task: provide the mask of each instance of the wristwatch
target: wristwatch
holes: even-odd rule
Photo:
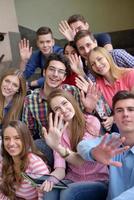
[[[71,151],[69,148],[65,148],[64,154],[63,152],[61,156],[63,158],[69,157],[68,156],[70,155]]]

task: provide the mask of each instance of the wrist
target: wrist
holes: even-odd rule
[[[64,158],[65,158],[69,156],[71,152],[69,148],[66,148],[60,145],[59,146],[57,150],[57,151],[63,159]]]
[[[21,63],[26,64],[27,64],[27,63],[29,59],[25,58],[21,58]]]
[[[95,110],[91,109],[85,109],[84,112],[84,114],[88,115],[89,114],[95,114]]]
[[[95,161],[96,161],[96,148],[95,147],[91,150],[90,154],[91,158]]]

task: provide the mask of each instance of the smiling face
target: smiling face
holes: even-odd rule
[[[22,142],[20,136],[16,130],[15,128],[8,126],[10,127],[7,127],[4,131],[3,139],[4,143],[4,147],[5,149],[12,158],[14,159],[18,158],[22,151],[23,147]]]
[[[89,62],[91,67],[93,71],[99,75],[106,76],[110,73],[110,65],[108,61],[104,55],[103,55],[99,52],[92,51],[89,56]]]
[[[45,83],[47,87],[48,86],[50,88],[56,88],[60,86],[65,79],[66,77],[66,69],[65,65],[61,62],[59,61],[53,60],[51,61],[50,61],[48,66],[46,70],[44,70]]]
[[[68,57],[70,57],[70,56],[75,54],[76,52],[77,54],[76,49],[69,45],[67,45],[64,51],[64,55]]]
[[[9,75],[5,77],[2,82],[1,87],[1,91],[3,96],[8,99],[12,99],[15,94],[19,91],[20,86],[20,82],[18,77],[14,75]]]
[[[57,111],[58,113],[63,115],[63,117],[64,121],[68,121],[69,122],[74,117],[75,113],[75,111],[71,103],[64,97],[60,96],[58,96],[54,97],[51,101],[51,108],[55,114]]]
[[[117,125],[120,131],[121,135],[128,135],[126,134],[130,133],[134,135],[134,99],[133,99],[129,98],[131,99],[126,99],[117,101],[116,105],[115,103],[114,112],[114,118]]]
[[[49,32],[48,34],[40,35],[38,36],[37,43],[38,48],[39,48],[43,55],[47,56],[51,54],[53,52],[53,48],[55,41],[54,43],[54,39],[53,39],[51,34]]]
[[[91,50],[97,46],[97,43],[95,39],[94,41],[89,37],[91,36],[86,35],[88,36],[83,37],[76,42],[76,44],[78,51],[81,56],[82,57],[87,60],[88,59],[88,55]]]

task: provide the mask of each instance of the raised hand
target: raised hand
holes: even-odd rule
[[[59,25],[59,30],[62,35],[69,41],[73,41],[74,39],[75,33],[70,27],[67,21],[65,20],[66,21],[61,21],[61,23]]]
[[[83,66],[82,62],[81,57],[76,54],[73,54],[69,56],[70,63],[72,71],[73,71],[77,74],[82,76],[86,75],[85,74],[83,70]]]
[[[122,153],[130,148],[131,147],[127,146],[120,147],[123,142],[124,144],[125,138],[125,137],[120,138],[120,136],[116,137],[118,136],[113,136],[109,141],[108,139],[109,135],[107,134],[105,134],[101,142],[100,143],[100,144],[93,148],[91,153],[93,158],[97,161],[106,165],[112,165],[117,167],[121,167],[122,165],[122,163],[117,161],[113,161],[112,158],[117,155]]]
[[[78,77],[76,77],[75,82],[76,82],[76,86],[85,93],[87,93],[88,87],[90,83],[92,86],[93,82],[91,80],[90,82],[85,79],[84,77],[80,76]]]
[[[57,150],[60,144],[61,139],[63,131],[64,131],[68,124],[67,122],[64,124],[62,115],[59,115],[58,111],[55,115],[54,120],[53,119],[52,113],[49,114],[49,127],[48,134],[45,128],[43,126],[42,131],[46,142],[52,149]]]
[[[99,89],[95,83],[90,84],[88,86],[86,96],[85,94],[82,89],[81,92],[81,100],[84,106],[86,111],[92,113],[92,112],[96,107],[96,105],[101,95],[99,91]]]
[[[32,54],[32,47],[30,47],[29,42],[29,40],[26,40],[25,38],[19,42],[19,46],[20,56],[22,61],[28,61]]]

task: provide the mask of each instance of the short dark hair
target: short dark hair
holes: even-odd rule
[[[76,46],[74,42],[75,41],[69,41],[64,45],[63,52],[64,54],[65,52],[65,50],[67,46],[69,46],[73,47],[76,51],[78,54]]]
[[[46,63],[44,67],[45,71],[48,67],[50,62],[54,60],[57,61],[61,62],[65,65],[66,69],[66,76],[69,76],[70,75],[72,70],[71,69],[70,63],[69,59],[65,56],[61,54],[54,53],[50,54],[50,55],[47,59]]]
[[[48,27],[40,27],[36,32],[36,37],[38,40],[38,36],[43,35],[51,34],[53,39],[53,34],[51,29]]]
[[[112,104],[113,112],[115,107],[115,106],[118,101],[121,100],[130,99],[134,99],[134,93],[130,91],[122,90],[118,92],[114,95],[114,96],[112,100]]]
[[[74,38],[74,42],[77,47],[77,45],[76,44],[78,40],[79,40],[84,37],[89,36],[93,42],[94,41],[96,40],[92,32],[91,32],[87,30],[80,30],[82,31],[78,31],[75,36]]]
[[[82,15],[78,14],[73,14],[75,15],[70,16],[67,21],[69,25],[78,21],[80,21],[84,23],[86,23],[86,21],[84,17]]]

